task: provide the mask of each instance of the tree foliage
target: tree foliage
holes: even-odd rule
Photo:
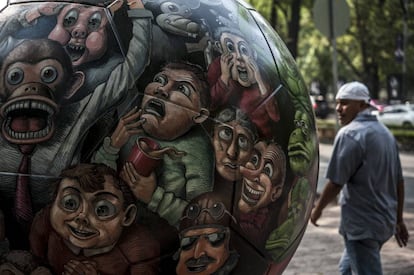
[[[374,0],[370,1],[362,0],[346,0],[350,9],[350,25],[346,33],[337,39],[337,52],[338,74],[343,81],[358,80],[368,85],[374,97],[379,97],[379,92],[387,88],[387,76],[394,74],[403,74],[403,63],[396,60],[395,54],[397,37],[403,33],[404,22],[407,22],[407,36],[404,50],[406,71],[404,78],[404,89],[406,98],[413,98],[414,91],[414,79],[409,77],[414,74],[414,45],[413,41],[414,19],[414,0]],[[319,80],[323,86],[329,87],[332,82],[332,59],[330,41],[317,30],[314,24],[312,13],[314,1],[310,0],[250,0],[249,2],[269,21],[285,42],[292,54],[296,59],[299,68],[308,84],[313,80]]]

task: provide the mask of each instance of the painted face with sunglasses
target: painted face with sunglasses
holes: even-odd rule
[[[206,274],[204,275],[212,274],[222,267],[228,258],[229,256],[229,229],[224,227],[219,226],[217,227],[209,227],[195,228],[184,232],[181,237],[180,246],[181,251],[179,261],[177,265],[176,271],[178,275],[195,274]]]
[[[221,224],[221,221],[226,220],[230,215],[223,203],[206,199],[198,203],[191,204],[187,207],[182,220],[188,225],[192,224],[180,233],[180,252],[179,261],[176,268],[176,273],[179,275],[195,274],[200,275],[206,275],[213,274],[225,264],[230,255],[229,247],[230,231],[228,227]]]

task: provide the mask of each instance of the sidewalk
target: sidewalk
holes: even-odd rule
[[[289,264],[285,270],[284,275],[324,275],[339,274],[337,267],[343,248],[343,241],[338,232],[340,209],[339,205],[329,205],[324,211],[322,216],[319,221],[320,226],[316,227],[310,223],[296,252]],[[404,248],[400,248],[394,238],[391,238],[384,246],[381,252],[384,275],[414,275],[414,205],[406,205],[404,214],[404,218],[410,234],[409,244]]]

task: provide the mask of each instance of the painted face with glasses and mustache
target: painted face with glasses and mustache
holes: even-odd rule
[[[222,202],[218,202],[207,198],[202,200],[197,203],[191,203],[186,209],[182,218],[182,222],[180,226],[185,228],[180,233],[180,240],[179,261],[176,268],[177,275],[188,275],[192,274],[203,275],[213,274],[219,270],[225,265],[232,253],[229,249],[230,231],[229,227],[225,225],[232,217]]]

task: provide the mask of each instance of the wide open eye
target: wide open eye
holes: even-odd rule
[[[251,56],[250,52],[250,48],[244,43],[240,43],[239,46],[239,50],[241,54],[247,56]]]
[[[263,169],[263,173],[270,177],[272,177],[274,170],[272,163],[266,163]]]
[[[225,43],[227,49],[229,53],[235,52],[235,47],[233,42],[229,40],[228,39]]]
[[[179,84],[177,88],[177,90],[184,94],[187,98],[188,97],[191,95],[191,90],[189,86],[185,84]]]
[[[228,127],[224,127],[224,128],[219,130],[218,136],[223,140],[228,141],[232,140],[233,133],[232,129]]]
[[[66,210],[72,212],[74,212],[79,208],[81,199],[80,199],[79,195],[75,194],[69,194],[65,196],[64,196],[61,201],[61,206]]]
[[[95,31],[95,30],[99,29],[100,26],[102,21],[102,16],[100,12],[95,12],[89,19],[88,25],[88,29],[91,31]]]
[[[161,74],[157,74],[153,79],[153,83],[154,82],[160,83],[163,87],[164,86],[168,83],[168,79],[165,75]]]
[[[100,218],[108,218],[112,217],[116,214],[117,214],[117,207],[107,200],[99,200],[95,205],[95,214]]]
[[[69,11],[64,18],[63,23],[64,27],[70,27],[74,25],[77,21],[79,16],[79,12],[75,9],[73,9]]]
[[[52,66],[46,66],[41,70],[41,74],[40,76],[42,81],[49,84],[50,83],[54,82],[57,78],[58,76],[58,72],[56,68]]]
[[[179,12],[180,8],[176,3],[168,1],[169,2],[164,2],[164,3],[160,5],[160,8],[163,13],[175,13]]]
[[[15,85],[19,84],[23,81],[24,77],[24,72],[22,69],[18,68],[12,68],[12,69],[8,71],[7,76],[7,82],[11,85]]]

